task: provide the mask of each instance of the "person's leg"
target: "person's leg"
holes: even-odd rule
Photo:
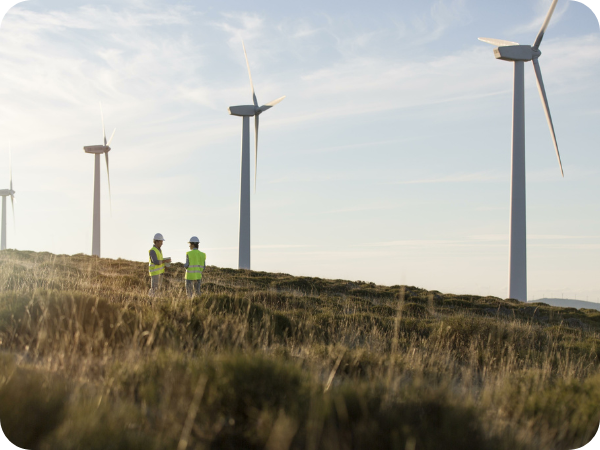
[[[193,296],[194,286],[193,287],[194,280],[187,280],[187,279],[185,280],[187,296],[190,298],[194,297]]]
[[[149,291],[149,295],[151,296],[155,296],[157,293],[158,287],[158,283],[159,275],[153,275],[155,276],[151,276],[151,287]]]
[[[150,296],[154,296],[158,295],[161,283],[161,274],[151,276],[151,283]]]
[[[198,280],[196,280],[195,291],[196,289],[196,293],[199,297],[201,294],[201,289],[202,279]]]

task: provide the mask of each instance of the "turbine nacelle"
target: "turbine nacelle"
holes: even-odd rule
[[[246,105],[232,106],[228,108],[229,114],[243,117],[246,116],[250,117],[259,115],[263,112],[271,108],[285,98],[285,96],[280,98],[273,101],[262,106],[258,107],[254,105]]]
[[[83,148],[86,153],[97,154],[101,154],[106,153],[111,150],[111,147],[102,145],[95,145],[91,146],[84,146]]]
[[[509,46],[500,46],[494,49],[494,54],[496,59],[507,61],[530,61],[534,58],[539,57],[542,53],[538,50],[534,50],[531,45],[511,45]]]
[[[17,192],[11,189],[3,189],[1,190],[0,191],[0,197],[9,196],[15,196],[13,195]]]
[[[263,111],[258,110],[254,105],[241,105],[237,106],[232,106],[227,109],[230,115],[240,116],[244,117],[245,116],[254,116],[259,114]]]

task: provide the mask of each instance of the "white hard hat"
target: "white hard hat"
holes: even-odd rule
[[[161,233],[156,233],[154,236],[154,240],[159,240],[163,241],[165,240],[162,235]]]
[[[193,236],[192,236],[189,241],[189,243],[198,243],[200,242],[198,238],[199,237]]]

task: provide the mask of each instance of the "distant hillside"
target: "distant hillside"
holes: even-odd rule
[[[541,299],[528,301],[528,303],[536,303],[541,302],[552,306],[556,306],[566,308],[570,307],[578,309],[586,308],[587,309],[594,309],[600,311],[600,303],[569,299],[547,298],[543,298]]]

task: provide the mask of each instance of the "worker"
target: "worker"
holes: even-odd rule
[[[163,258],[161,248],[165,239],[160,232],[154,235],[154,246],[149,251],[149,274],[151,278],[151,287],[149,293],[150,297],[156,296],[160,287],[161,277],[165,270],[165,263],[170,263],[171,258]]]
[[[202,278],[203,272],[206,266],[206,254],[198,250],[200,240],[196,236],[192,236],[189,241],[189,246],[190,250],[186,255],[186,262],[184,266],[186,269],[186,289],[188,297],[192,298],[194,294],[200,295]]]

